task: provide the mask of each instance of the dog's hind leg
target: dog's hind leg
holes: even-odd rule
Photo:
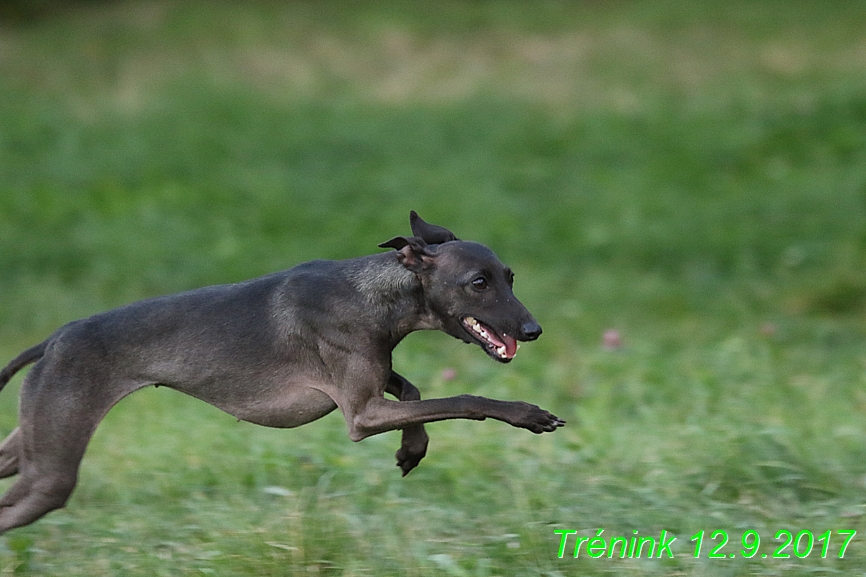
[[[18,430],[10,436],[6,446],[18,446],[18,479],[0,500],[0,533],[33,522],[47,513],[65,505],[77,482],[79,465],[92,435],[102,418],[114,404],[134,388],[116,384],[106,386],[98,384],[103,375],[93,372],[81,377],[65,377],[83,373],[79,371],[60,370],[43,359],[28,374],[22,387]]]
[[[0,478],[5,478],[17,474],[21,447],[20,438],[20,428],[15,428],[0,445]]]
[[[38,433],[36,443],[25,438],[20,441],[21,449],[18,465],[19,478],[0,500],[0,533],[12,528],[31,523],[50,511],[63,507],[71,494],[77,481],[78,467],[90,435],[83,437],[70,435],[63,439]]]
[[[79,465],[98,420],[76,403],[58,407],[55,403],[51,411],[43,410],[36,411],[32,418],[22,419],[21,426],[14,442],[19,445],[18,470],[19,476],[16,482],[0,499],[0,534],[12,528],[31,523],[49,512],[65,505],[77,482]]]
[[[13,528],[29,524],[51,511],[63,507],[68,499],[76,483],[76,475],[69,476],[59,472],[43,477],[32,475],[22,475],[7,493],[0,500],[0,534]]]

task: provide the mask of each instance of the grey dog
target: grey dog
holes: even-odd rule
[[[542,328],[512,293],[513,274],[485,245],[458,240],[448,229],[424,222],[414,211],[409,215],[413,237],[398,236],[379,246],[396,250],[342,261],[314,261],[245,282],[204,288],[141,301],[67,324],[42,343],[24,351],[0,372],[0,389],[25,365],[36,362],[25,378],[20,394],[19,425],[0,445],[0,477],[21,475],[0,500],[0,532],[33,522],[50,511],[64,506],[77,482],[79,464],[93,432],[108,410],[127,395],[148,385],[165,386],[189,394],[248,422],[287,429],[308,423],[340,408],[353,441],[390,430],[402,429],[402,442],[396,456],[404,476],[426,455],[428,440],[423,423],[456,418],[483,420],[488,417],[538,433],[553,431],[565,422],[535,405],[468,395],[422,401],[418,389],[392,369],[391,351],[410,332],[432,328],[481,347],[494,359],[504,363],[513,360],[520,341],[535,340]]]

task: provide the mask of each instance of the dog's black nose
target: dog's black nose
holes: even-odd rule
[[[527,341],[531,341],[537,339],[542,333],[542,328],[536,321],[532,320],[533,321],[528,321],[523,324],[522,329],[523,335]]]

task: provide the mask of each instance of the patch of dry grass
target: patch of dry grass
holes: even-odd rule
[[[687,95],[718,104],[752,90],[751,98],[771,99],[795,92],[805,99],[814,84],[840,75],[866,77],[866,39],[842,42],[833,31],[837,22],[816,22],[816,29],[803,34],[779,21],[770,2],[752,12],[752,21],[740,21],[733,10],[709,16],[631,11],[621,4],[593,7],[581,4],[551,14],[551,30],[524,29],[520,17],[537,8],[510,4],[468,26],[431,31],[424,23],[425,11],[421,4],[403,4],[403,14],[379,20],[374,17],[390,5],[347,5],[338,21],[323,20],[313,6],[302,3],[262,3],[262,18],[254,17],[242,6],[220,5],[216,10],[208,3],[147,0],[84,7],[59,13],[35,27],[3,27],[0,36],[0,71],[7,82],[67,97],[77,109],[86,110],[96,102],[134,111],[163,87],[201,79],[218,85],[257,89],[276,99],[313,99],[344,94],[386,104],[437,103],[469,99],[484,93],[523,99],[565,111],[608,110],[627,112],[655,99]],[[439,18],[459,19],[455,4],[445,3]],[[200,20],[196,29],[186,26]]]

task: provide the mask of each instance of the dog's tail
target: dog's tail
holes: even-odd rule
[[[10,381],[14,374],[27,365],[36,361],[43,356],[48,345],[50,339],[26,350],[19,355],[0,371],[0,391]]]

